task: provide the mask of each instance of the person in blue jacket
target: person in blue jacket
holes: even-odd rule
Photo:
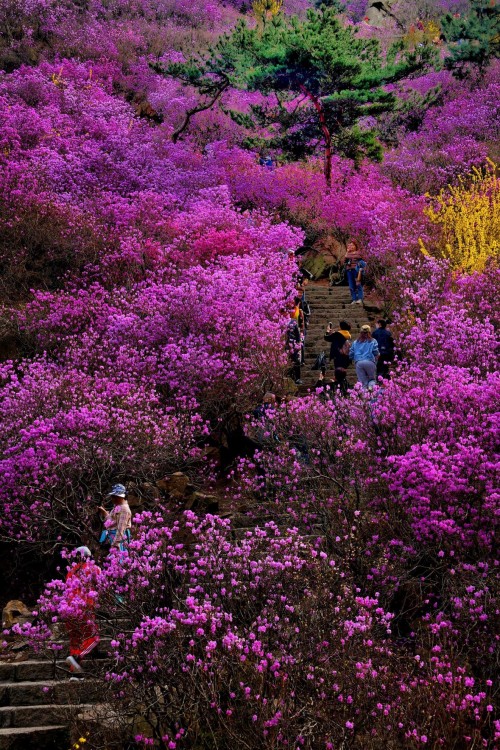
[[[379,355],[379,350],[377,341],[372,337],[370,325],[366,324],[361,327],[359,337],[352,345],[349,352],[349,357],[355,364],[358,381],[362,384],[364,388],[371,390],[376,383],[376,365]]]

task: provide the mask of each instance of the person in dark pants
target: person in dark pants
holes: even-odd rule
[[[332,323],[328,324],[327,330],[324,336],[325,340],[330,342],[330,361],[334,362],[335,382],[338,389],[344,394],[347,392],[347,378],[346,373],[350,363],[348,352],[349,344],[351,337],[350,331],[352,326],[346,321],[340,321],[338,330],[334,332]]]
[[[350,241],[347,245],[347,250],[344,261],[347,278],[352,300],[351,304],[363,304],[364,293],[363,292],[364,276],[367,264],[363,259],[361,251],[356,241]]]
[[[389,377],[389,368],[394,358],[394,341],[391,333],[387,328],[387,322],[384,318],[377,321],[377,328],[372,335],[378,344],[380,355],[377,364],[377,377],[382,377],[386,379]]]
[[[291,376],[296,384],[301,385],[302,383],[300,378],[301,372],[301,345],[302,345],[300,329],[295,316],[295,310],[291,310],[290,317],[286,332],[286,342],[288,354],[291,362]]]

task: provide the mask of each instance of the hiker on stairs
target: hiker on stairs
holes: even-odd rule
[[[349,354],[350,359],[354,361],[358,380],[365,389],[372,390],[376,383],[377,371],[377,361],[379,357],[379,350],[377,341],[372,337],[370,325],[366,324],[361,326],[359,338],[352,344]]]
[[[324,339],[330,343],[330,361],[333,361],[334,365],[335,384],[344,396],[347,392],[347,369],[350,363],[349,352],[351,336],[351,325],[346,321],[339,321],[339,330],[333,331],[333,323],[329,323],[325,334]]]
[[[373,338],[377,341],[379,348],[380,356],[377,362],[377,377],[382,377],[386,380],[389,376],[389,372],[390,364],[394,361],[395,349],[394,341],[390,331],[387,327],[387,321],[384,319],[379,319],[377,323],[377,328],[373,333]]]
[[[350,241],[347,245],[347,251],[345,257],[345,264],[347,277],[352,300],[351,304],[363,304],[363,291],[364,275],[367,264],[363,259],[361,251],[356,241]]]
[[[89,547],[83,546],[76,550],[79,559],[69,569],[66,578],[65,603],[68,613],[64,620],[69,639],[69,645],[70,655],[66,658],[66,662],[70,669],[71,675],[70,679],[74,680],[83,678],[82,660],[96,647],[100,640],[95,611],[97,602],[94,594],[96,586],[96,579],[101,573],[100,568],[94,563]]]

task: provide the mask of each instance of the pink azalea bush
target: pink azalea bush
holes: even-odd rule
[[[0,0],[1,45],[0,104],[0,198],[1,332],[10,346],[0,365],[1,454],[0,537],[21,553],[30,548],[34,570],[44,551],[73,561],[71,549],[83,542],[97,551],[98,505],[114,481],[152,490],[145,510],[135,514],[129,550],[104,556],[88,581],[88,595],[108,617],[109,661],[95,670],[100,700],[142,721],[136,731],[125,723],[111,736],[95,737],[100,746],[262,748],[493,748],[500,742],[493,684],[498,677],[498,461],[498,271],[492,259],[483,275],[453,276],[446,263],[421,254],[419,240],[432,249],[436,231],[424,214],[426,190],[436,190],[493,154],[498,112],[496,65],[469,91],[440,70],[410,82],[418,94],[441,85],[441,101],[408,133],[403,119],[382,165],[359,165],[334,157],[332,190],[326,190],[317,158],[290,164],[278,152],[271,170],[259,165],[259,153],[243,148],[246,132],[224,113],[226,105],[242,111],[262,98],[228,91],[220,109],[200,113],[177,144],[171,139],[195,95],[155,72],[149,63],[184,59],[194,45],[201,51],[240,16],[241,4],[152,0],[76,3]],[[346,399],[319,391],[290,398],[284,335],[297,279],[297,250],[331,248],[340,256],[351,237],[359,241],[368,261],[368,280],[393,318],[398,353],[391,378],[368,393],[357,385]],[[59,571],[38,596],[35,623],[19,631],[41,650],[59,653],[58,629],[69,617],[85,617],[85,606]],[[193,488],[215,492],[230,518],[188,511],[177,498],[156,492],[158,479],[182,470]],[[348,3],[346,22],[359,21],[366,3]],[[263,416],[256,408],[268,391],[279,397]],[[285,7],[303,14],[307,3],[291,0]]]
[[[135,737],[138,744],[152,740],[162,747],[193,747],[209,732],[222,748],[243,740],[252,747],[298,746],[327,749],[345,741],[375,748],[383,741],[410,747],[462,738],[468,732],[470,743],[480,739],[490,720],[490,685],[471,676],[458,665],[453,647],[438,646],[440,628],[430,629],[417,650],[395,645],[392,635],[393,618],[381,604],[379,594],[367,595],[357,586],[348,562],[317,544],[305,543],[296,529],[282,530],[271,522],[247,532],[235,541],[231,536],[230,523],[208,515],[202,522],[189,511],[182,521],[166,527],[161,511],[136,517],[137,533],[126,556],[112,555],[93,589],[101,604],[112,602],[117,593],[124,602],[121,613],[131,619],[128,632],[117,632],[110,644],[113,661],[102,684],[109,700],[119,699],[123,710],[141,701],[150,730]],[[41,646],[52,647],[44,621],[68,617],[68,591],[54,582],[39,601],[40,624],[25,629]],[[440,709],[430,714],[424,705],[438,693]],[[161,683],[162,700],[158,702],[158,687]]]
[[[498,67],[495,63],[485,80],[478,85],[475,81],[470,89],[445,83],[443,89],[449,93],[443,104],[428,111],[419,130],[405,135],[398,147],[386,153],[383,170],[396,183],[415,193],[436,192],[451,182],[455,182],[458,176],[470,172],[473,166],[482,165],[488,156],[495,158],[499,132],[498,102],[499,98]]]

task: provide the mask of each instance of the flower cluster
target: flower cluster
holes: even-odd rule
[[[382,165],[358,164],[333,156],[331,189],[326,188],[317,157],[287,163],[283,153],[251,151],[263,133],[247,132],[244,114],[267,97],[227,90],[214,108],[197,113],[176,143],[171,137],[197,102],[195,92],[156,72],[160,66],[204,50],[249,7],[238,0],[85,0],[0,0],[0,119],[0,267],[2,278],[0,393],[0,536],[27,558],[33,578],[44,552],[62,553],[71,566],[77,543],[97,549],[98,502],[115,481],[149,499],[133,517],[132,540],[125,551],[112,550],[82,578],[54,579],[32,593],[39,599],[34,624],[16,629],[41,650],[59,653],[65,623],[107,614],[108,660],[95,666],[100,701],[133,718],[137,746],[185,750],[196,747],[331,750],[341,748],[495,748],[500,741],[493,689],[498,661],[499,563],[495,545],[498,534],[498,305],[500,277],[494,256],[498,180],[481,170],[499,135],[497,63],[471,86],[438,69],[400,85],[407,97],[379,128],[388,145]],[[296,251],[313,250],[340,256],[351,238],[357,239],[368,262],[367,280],[391,315],[397,350],[390,381],[381,379],[372,393],[355,386],[346,397],[323,390],[290,396],[284,335],[297,285]],[[192,501],[202,488],[216,494],[220,517],[169,489],[173,472],[182,472]],[[347,2],[341,23],[359,23],[359,33],[389,42],[390,28],[375,30],[362,20],[367,2]],[[100,747],[128,747],[134,739],[126,723],[109,736],[91,738]],[[428,22],[443,9],[462,13],[467,3],[430,0],[420,10]],[[284,9],[304,13],[306,0],[285,0]],[[266,391],[277,396],[260,408]]]

